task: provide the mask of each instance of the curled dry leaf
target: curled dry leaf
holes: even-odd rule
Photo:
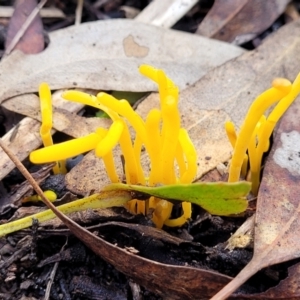
[[[287,0],[263,0],[265,1],[257,0],[233,0],[229,1],[225,0],[215,0],[214,4],[212,8],[200,24],[196,33],[205,36],[229,42],[233,42],[235,44],[242,44],[252,39],[272,25],[275,20],[284,12],[286,5],[291,1]]]
[[[265,267],[300,257],[300,242],[298,235],[300,228],[299,220],[300,216],[300,203],[299,198],[300,188],[299,184],[300,176],[300,130],[299,117],[300,103],[298,98],[283,116],[275,133],[272,149],[268,157],[263,176],[258,196],[256,217],[255,224],[254,249],[254,254],[253,258],[250,262],[231,283],[218,293],[214,299],[224,299],[256,272]],[[299,288],[297,292],[299,296]]]
[[[0,101],[23,93],[36,92],[41,82],[47,82],[52,89],[56,89],[76,87],[100,90],[145,91],[151,91],[156,90],[156,86],[150,81],[139,75],[138,68],[140,64],[149,64],[162,69],[182,88],[194,83],[210,69],[224,62],[241,54],[243,50],[234,46],[189,34],[148,25],[134,21],[121,19],[86,23],[57,31],[50,34],[50,44],[43,52],[33,56],[27,56],[19,52],[14,53],[0,62]]]

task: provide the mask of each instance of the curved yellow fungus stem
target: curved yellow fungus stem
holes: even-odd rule
[[[226,123],[225,121],[225,128],[227,136],[233,148],[234,148],[236,143],[237,137],[236,131],[235,130],[234,125],[231,121],[227,121]],[[245,178],[247,177],[248,165],[248,155],[246,154],[245,153],[241,169],[241,175],[244,179]]]
[[[141,117],[134,111],[128,102],[129,101],[123,100],[118,100],[115,98],[105,93],[102,92],[97,95],[97,98],[101,104],[122,116],[125,117],[141,138],[146,147],[147,145],[147,139],[145,127],[145,124]]]
[[[41,83],[39,87],[39,93],[41,112],[41,119],[42,123],[40,129],[40,135],[43,142],[44,147],[47,147],[53,145],[52,134],[51,135],[52,123],[52,118],[53,114],[52,107],[52,102],[51,91],[47,83]],[[60,161],[56,163],[56,164],[53,168],[53,170],[54,174],[65,173],[66,173],[65,165],[65,161]]]
[[[175,156],[176,160],[179,170],[179,178],[182,178],[183,174],[185,173],[187,168],[185,160],[183,151],[181,146],[179,142],[177,145]]]
[[[53,145],[52,134],[51,136],[52,122],[52,103],[51,92],[49,87],[47,83],[41,83],[39,87],[39,92],[40,102],[41,112],[42,124],[40,128],[40,133],[43,143],[45,147],[52,145]]]
[[[102,110],[114,121],[118,120],[119,118],[118,114],[107,107],[101,104],[98,100],[96,96],[88,94],[83,92],[77,91],[67,91],[63,93],[62,97],[67,100],[70,101],[76,102],[91,106]]]
[[[124,127],[123,122],[120,120],[116,120],[118,121],[113,122],[104,138],[100,140],[96,147],[95,152],[97,156],[102,157],[106,155],[115,147],[119,140],[122,134]]]
[[[167,184],[171,184],[176,182],[176,178],[174,168],[174,163],[179,134],[180,124],[180,118],[177,106],[177,100],[170,96],[166,99],[164,104],[162,107],[162,118],[163,122],[162,131],[162,139],[161,158],[160,156],[161,163],[162,183]]]
[[[179,142],[183,151],[184,154],[187,161],[187,166],[186,170],[182,176],[180,178],[180,182],[183,183],[190,183],[195,178],[197,171],[197,153],[195,148],[192,142],[189,137],[188,133],[185,129],[181,128],[179,132]]]
[[[232,147],[234,148],[236,143],[237,137],[237,136],[233,122],[229,121],[225,122],[225,128],[227,136],[230,142]]]
[[[274,86],[261,94],[262,95],[258,96],[252,104],[248,112],[236,142],[233,154],[229,172],[229,182],[234,182],[239,180],[241,169],[246,151],[248,147],[251,137],[257,123],[264,112],[272,105],[277,102],[282,98],[289,93],[292,87],[291,83],[285,79],[281,79],[273,82]]]
[[[169,219],[165,221],[165,225],[171,227],[178,227],[183,225],[191,218],[192,214],[192,210],[191,203],[187,202],[182,202],[183,215],[176,219]]]
[[[111,181],[111,182],[116,183],[120,181],[118,175],[116,171],[116,169],[115,165],[112,151],[109,151],[106,155],[102,157],[105,167],[106,171],[108,176]]]
[[[161,111],[157,109],[152,109],[149,113],[146,119],[146,124],[145,122],[147,136],[149,143],[149,150],[152,154],[151,158],[151,167],[148,185],[152,186],[158,183],[162,182],[160,166],[160,158],[159,154],[161,151],[161,138],[160,129],[161,115]]]
[[[152,220],[158,228],[162,228],[166,221],[170,218],[173,206],[173,204],[165,200],[160,199],[156,198],[159,201],[155,204],[155,208],[153,214],[153,218]]]
[[[79,138],[69,141],[61,143],[48,147],[36,150],[30,153],[30,161],[36,164],[47,163],[52,162],[57,160],[61,160],[76,156],[80,154],[84,153],[96,148],[97,144],[103,139],[106,134],[107,130],[100,128],[94,133],[92,133],[87,136]]]

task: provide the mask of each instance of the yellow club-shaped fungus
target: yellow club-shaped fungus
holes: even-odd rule
[[[47,147],[53,145],[52,134],[51,136],[52,122],[53,113],[52,110],[52,98],[50,89],[47,83],[41,83],[39,87],[40,106],[42,123],[40,129],[40,134],[44,147]],[[65,173],[66,169],[65,168],[65,162],[63,161],[57,161],[55,167],[54,165],[53,170],[54,174]]]
[[[164,72],[147,65],[140,66],[140,72],[157,83],[160,97],[160,109],[156,108],[151,110],[145,120],[137,114],[126,100],[118,100],[105,93],[100,93],[96,96],[77,91],[67,91],[62,95],[66,100],[78,102],[98,108],[104,111],[109,115],[113,122],[109,130],[99,129],[94,133],[77,139],[34,151],[30,155],[31,162],[42,163],[55,161],[68,158],[94,149],[96,156],[101,157],[104,161],[107,173],[112,182],[120,182],[115,166],[112,151],[115,146],[119,143],[125,162],[124,166],[126,182],[132,184],[139,184],[153,186],[160,184],[191,183],[197,173],[197,158],[196,151],[185,129],[181,128],[180,116],[178,108],[178,101],[179,91],[177,86],[166,76]],[[173,204],[163,199],[152,197],[147,201],[131,200],[126,207],[132,212],[147,214],[152,211],[152,220],[160,229],[163,225],[172,226],[182,226],[191,216],[191,203],[182,202],[182,214],[179,218],[171,219]],[[149,159],[149,170],[144,170],[141,161],[141,155],[144,147]],[[131,137],[127,123],[135,130],[135,138]]]
[[[271,88],[267,90],[257,97],[250,107],[238,135],[236,135],[232,122],[226,122],[225,128],[229,139],[234,149],[230,166],[229,175],[229,182],[234,182],[240,179],[241,172],[245,167],[245,158],[249,156],[250,170],[250,177],[252,184],[252,194],[257,195],[260,181],[261,165],[264,152],[268,151],[270,142],[270,138],[276,124],[281,117],[296,98],[300,92],[300,75],[299,73],[293,84],[289,80],[282,78],[277,78],[273,80]],[[265,115],[268,109],[275,104],[276,105],[266,118]]]

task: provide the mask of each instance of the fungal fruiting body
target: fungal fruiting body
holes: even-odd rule
[[[256,98],[250,107],[242,125],[238,136],[235,131],[234,126],[230,121],[225,124],[227,135],[233,147],[233,153],[229,171],[229,182],[235,182],[239,180],[241,174],[246,177],[247,160],[249,156],[250,172],[250,179],[252,183],[252,194],[257,195],[260,182],[261,167],[263,154],[269,149],[270,138],[276,124],[281,117],[296,98],[300,92],[300,73],[292,84],[289,80],[282,78],[277,78],[273,80],[272,87],[264,92]],[[276,105],[266,118],[266,111],[275,104]]]
[[[109,129],[98,128],[95,132],[83,137],[34,151],[30,155],[30,160],[34,163],[43,163],[63,160],[94,149],[96,156],[103,159],[108,176],[112,182],[120,182],[120,178],[116,169],[112,150],[119,143],[125,162],[124,167],[125,171],[126,183],[131,184],[139,184],[153,186],[160,184],[191,183],[197,173],[197,156],[196,151],[187,131],[181,127],[180,116],[178,108],[179,91],[177,86],[166,76],[164,72],[147,65],[141,65],[140,72],[158,84],[160,100],[160,109],[156,108],[150,111],[145,120],[134,110],[126,100],[117,100],[112,96],[102,92],[95,96],[77,91],[67,91],[62,95],[66,100],[78,102],[95,107],[104,111],[112,120],[112,124]],[[173,204],[163,199],[151,197],[148,201],[133,200],[129,201],[127,206],[130,212],[148,214],[151,210],[153,222],[160,228],[164,225],[171,226],[182,226],[191,216],[191,203],[182,202],[182,214],[179,218],[171,219]],[[148,171],[144,169],[141,163],[141,155],[143,146],[148,154],[150,167]],[[134,129],[135,135],[132,141],[127,123]]]

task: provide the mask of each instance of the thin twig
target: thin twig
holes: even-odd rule
[[[77,0],[77,4],[75,16],[75,24],[76,26],[80,25],[82,17],[83,4],[84,0]]]
[[[48,300],[50,296],[51,288],[54,281],[55,275],[58,268],[59,262],[59,261],[54,264],[54,265],[49,278],[48,281],[46,289],[45,294],[44,300]],[[65,247],[66,246],[68,242],[68,237],[65,243],[61,249],[60,252],[64,251]]]
[[[33,10],[17,33],[7,48],[4,53],[4,56],[6,56],[10,54],[26,31],[43,6],[44,6],[47,1],[48,0],[42,0]]]

